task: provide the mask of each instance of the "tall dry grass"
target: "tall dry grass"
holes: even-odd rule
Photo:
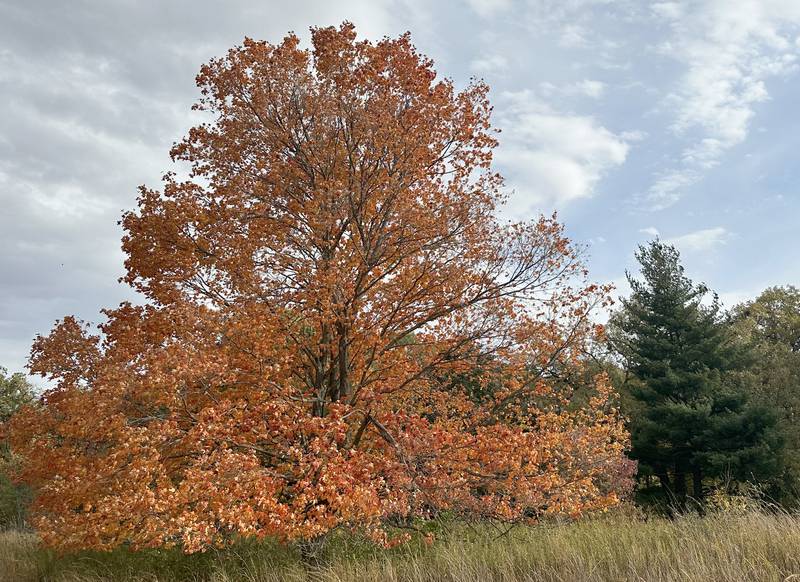
[[[190,556],[164,551],[133,553],[121,551],[104,554],[83,554],[58,558],[38,547],[34,536],[10,533],[0,534],[0,580],[11,582],[71,582],[128,581],[171,582],[181,581],[228,582],[326,581],[347,582],[432,582],[635,581],[657,582],[678,581],[718,582],[800,581],[800,516],[750,512],[743,514],[715,514],[704,517],[688,516],[673,520],[618,515],[569,524],[516,529],[499,539],[490,528],[456,528],[431,546],[416,542],[391,551],[378,551],[357,540],[342,538],[332,543],[319,566],[305,566],[294,552],[269,544],[241,544],[228,550]]]

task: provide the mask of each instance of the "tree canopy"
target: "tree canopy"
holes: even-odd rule
[[[17,468],[17,461],[5,438],[6,427],[10,419],[23,407],[33,405],[35,401],[35,389],[24,374],[19,372],[8,374],[7,370],[0,365],[0,529],[12,526],[20,527],[24,525],[25,515],[29,494],[28,488],[23,484],[13,483],[10,477]]]
[[[640,462],[640,467],[657,476],[672,501],[682,505],[687,495],[687,476],[692,476],[694,499],[703,500],[705,476],[741,480],[770,476],[776,469],[780,442],[772,430],[777,420],[769,409],[748,404],[748,393],[729,373],[744,365],[750,357],[732,339],[715,295],[709,303],[702,302],[709,290],[703,285],[697,285],[685,276],[678,251],[668,244],[656,240],[639,248],[636,256],[641,266],[642,281],[628,274],[632,292],[612,319],[613,342],[631,376],[627,388],[631,397],[630,421],[633,457]]]
[[[781,474],[773,483],[771,496],[787,505],[796,505],[800,499],[800,435],[797,430],[798,415],[800,415],[800,290],[792,286],[767,288],[754,300],[744,302],[734,307],[731,313],[731,331],[737,339],[750,353],[748,364],[740,373],[740,381],[751,393],[755,401],[778,412],[780,434],[786,443],[781,460]]]
[[[6,369],[0,366],[0,425],[7,422],[22,406],[31,404],[34,400],[34,389],[24,374],[20,372],[9,374]]]
[[[568,371],[581,366],[584,345],[603,331],[589,320],[590,308],[607,300],[607,288],[588,283],[583,265],[555,217],[506,224],[497,217],[503,179],[490,167],[496,138],[491,128],[487,85],[476,81],[458,93],[411,44],[409,36],[358,42],[352,25],[312,29],[309,51],[291,34],[278,45],[250,40],[204,66],[196,79],[203,95],[195,107],[210,116],[172,149],[172,158],[192,168],[186,179],[167,173],[162,189],[141,188],[137,209],[124,215],[127,281],[149,301],[107,310],[98,331],[69,316],[33,344],[30,368],[56,382],[39,407],[26,409],[12,421],[11,439],[25,461],[21,476],[35,486],[34,520],[46,542],[66,548],[180,545],[191,552],[239,535],[312,540],[337,527],[359,528],[387,544],[385,524],[447,510],[516,522],[551,513],[572,515],[616,504],[629,485],[632,465],[624,456],[628,437],[605,377],[594,377],[587,407],[572,406]]]

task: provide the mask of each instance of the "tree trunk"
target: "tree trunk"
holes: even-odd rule
[[[699,467],[694,467],[692,475],[693,487],[693,496],[697,502],[701,503],[703,499],[704,495],[702,484],[702,469]]]
[[[345,323],[338,324],[339,331],[338,359],[339,369],[338,385],[336,391],[336,396],[335,400],[346,399],[349,395],[350,390],[349,371],[348,331]]]
[[[323,417],[325,414],[325,405],[328,397],[331,378],[326,378],[332,370],[330,366],[331,358],[331,332],[330,327],[327,323],[323,323],[322,327],[319,347],[320,353],[315,362],[315,368],[314,386],[316,393],[312,412],[314,416]]]
[[[685,469],[680,462],[676,462],[675,466],[674,485],[675,500],[680,511],[684,510],[685,506],[687,490],[686,473]]]
[[[662,489],[668,498],[672,496],[672,488],[669,477],[666,471],[661,470],[656,473],[660,483]]]
[[[666,509],[670,518],[674,517],[674,510],[677,502],[673,487],[668,474],[666,470],[661,469],[656,472],[661,488],[667,501],[667,505]]]

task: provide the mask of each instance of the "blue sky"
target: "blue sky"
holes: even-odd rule
[[[373,39],[410,30],[417,48],[434,59],[438,72],[463,86],[471,76],[483,77],[491,86],[495,125],[502,130],[495,165],[506,177],[510,200],[504,213],[519,218],[557,211],[573,239],[586,245],[591,273],[596,280],[616,282],[625,293],[624,271],[633,268],[635,246],[657,235],[680,248],[689,275],[710,285],[728,305],[753,296],[770,284],[800,284],[800,260],[796,240],[800,219],[800,117],[800,0],[693,0],[662,2],[623,0],[294,1],[290,2],[133,1],[35,2],[1,0],[0,5],[0,333],[0,365],[21,371],[34,334],[47,332],[57,318],[69,313],[97,322],[100,309],[135,296],[116,280],[123,273],[118,216],[135,204],[137,184],[156,185],[169,164],[168,149],[196,121],[189,109],[197,95],[193,79],[201,64],[249,36],[278,42],[290,29],[307,39],[308,26],[354,21],[361,36]]]

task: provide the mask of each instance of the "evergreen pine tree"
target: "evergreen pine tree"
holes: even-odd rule
[[[709,291],[703,284],[696,285],[685,276],[678,251],[672,246],[656,240],[638,249],[636,257],[641,265],[642,281],[627,273],[632,292],[612,319],[610,329],[613,346],[623,358],[630,379],[627,383],[633,457],[639,461],[640,471],[657,476],[663,489],[672,502],[683,505],[687,494],[687,480],[691,477],[693,498],[702,500],[704,477],[717,477],[738,481],[766,476],[776,469],[777,457],[774,450],[779,445],[774,436],[775,415],[769,409],[748,405],[746,395],[740,384],[728,381],[728,373],[747,358],[735,348],[722,318],[716,294],[708,305],[702,302]]]

